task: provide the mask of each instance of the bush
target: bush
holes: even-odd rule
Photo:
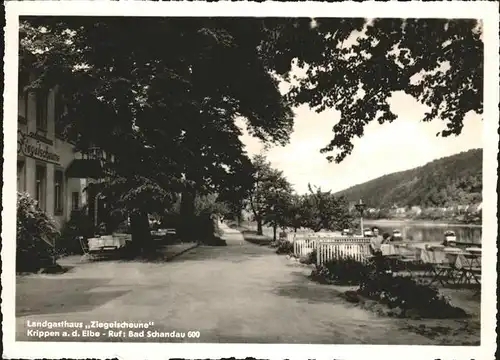
[[[300,259],[300,261],[301,263],[309,265],[310,264],[315,264],[317,260],[317,252],[315,248],[313,251],[309,253],[305,256]]]
[[[383,256],[376,256],[366,264],[361,263],[353,259],[335,259],[317,267],[311,274],[311,279],[324,284],[351,285],[360,285],[356,293],[361,296],[385,304],[391,309],[398,309],[401,317],[446,318],[458,318],[467,316],[465,311],[450,304],[449,300],[440,294],[437,289],[426,285],[419,284],[409,277],[393,276],[390,263]],[[350,298],[354,297],[350,293]]]
[[[59,234],[56,222],[38,207],[37,202],[26,193],[18,193],[17,206],[16,249],[16,271],[21,272],[35,272],[44,267],[50,266],[54,264],[55,251],[53,245]]]
[[[94,233],[94,226],[91,219],[84,209],[79,211],[73,211],[69,220],[63,227],[60,238],[57,240],[56,245],[59,253],[64,254],[82,254],[82,251],[80,243],[78,239],[79,235],[85,238],[93,237]]]
[[[358,285],[367,277],[370,271],[373,271],[373,266],[364,264],[351,258],[344,259],[337,259],[331,260],[322,265],[318,265],[311,275],[311,278],[316,281],[323,283],[334,283],[340,285]]]
[[[393,309],[398,308],[402,310],[401,316],[406,317],[410,313],[419,317],[428,318],[458,318],[467,316],[465,311],[450,304],[449,300],[440,294],[438,290],[427,285],[418,284],[412,278],[387,275],[380,275],[370,276],[365,279],[360,286],[358,293],[364,297],[378,301]]]
[[[312,264],[316,264],[317,260],[317,251],[315,248],[309,255],[309,260],[310,262],[308,263]]]
[[[293,245],[294,244],[290,242],[285,240],[279,240],[276,252],[278,254],[292,254],[294,250]]]
[[[316,249],[315,249],[312,251],[305,256],[301,256],[300,261],[303,264],[309,265],[312,264],[316,264]]]

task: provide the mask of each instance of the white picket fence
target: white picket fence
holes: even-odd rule
[[[352,237],[347,237],[343,238],[325,239],[317,242],[317,265],[322,264],[330,260],[337,259],[343,259],[350,258],[360,262],[365,262],[370,254],[370,238]]]
[[[294,254],[299,257],[304,256],[310,253],[315,249],[316,249],[316,239],[301,238],[297,238],[293,241],[294,249]]]
[[[297,238],[293,241],[294,247],[294,254],[299,257],[304,256],[316,250],[317,256],[317,265],[322,264],[330,260],[351,258],[361,262],[365,262],[370,252],[369,246],[370,242],[370,238],[360,237],[352,237],[340,236],[325,238],[320,237],[312,238]]]

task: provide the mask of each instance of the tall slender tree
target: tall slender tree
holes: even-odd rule
[[[253,164],[255,169],[254,174],[254,183],[249,200],[250,209],[253,214],[254,218],[257,223],[257,231],[259,235],[263,235],[263,224],[270,223],[273,227],[275,233],[278,226],[285,223],[285,209],[287,208],[288,198],[293,190],[292,187],[285,177],[282,171],[272,168],[270,162],[266,159],[264,155],[256,155],[253,159]]]
[[[303,204],[303,222],[305,226],[317,232],[323,229],[328,230],[342,230],[351,227],[353,218],[350,213],[347,200],[342,196],[337,197],[332,194],[331,191],[322,191],[320,187],[313,188],[309,183],[309,193],[305,196]]]

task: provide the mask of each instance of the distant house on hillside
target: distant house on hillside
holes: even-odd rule
[[[422,211],[421,207],[417,206],[412,206],[410,210],[413,213],[417,215],[419,215],[423,212]]]
[[[468,208],[468,212],[471,213],[477,213],[481,211],[482,209],[482,202],[478,204],[470,205]]]

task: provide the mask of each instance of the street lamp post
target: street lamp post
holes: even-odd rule
[[[356,211],[357,210],[360,214],[360,218],[361,236],[365,235],[364,234],[363,225],[363,214],[366,207],[366,204],[363,203],[361,199],[360,199],[358,204],[355,204]]]

